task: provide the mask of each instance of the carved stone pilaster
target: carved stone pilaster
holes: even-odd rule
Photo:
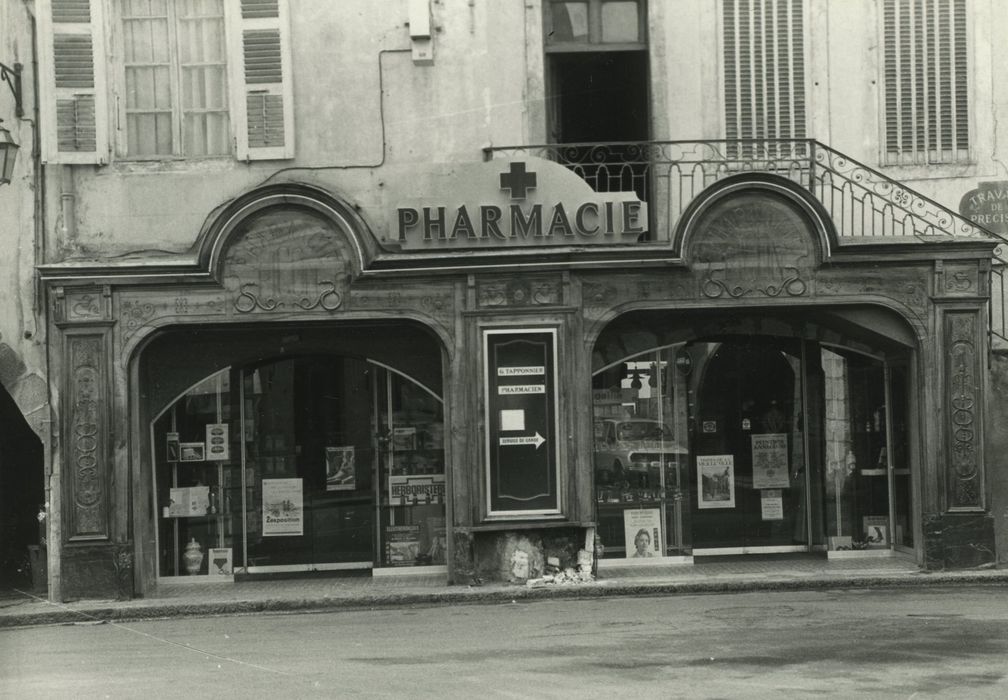
[[[946,502],[949,511],[975,511],[984,509],[984,483],[981,427],[982,423],[982,364],[980,325],[981,321],[978,310],[950,310],[943,313],[943,329],[946,350],[943,401],[945,405],[946,455]]]
[[[64,411],[64,478],[66,502],[64,534],[67,540],[108,540],[110,535],[109,499],[110,461],[108,457],[108,360],[107,350],[108,328],[89,328],[66,331],[64,357],[66,372]]]

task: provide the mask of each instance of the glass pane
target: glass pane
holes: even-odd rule
[[[370,368],[363,360],[338,356],[321,356],[279,361],[244,372],[244,436],[247,498],[247,539],[249,566],[303,566],[373,561],[374,504],[373,499],[372,389]]]
[[[698,379],[690,418],[693,432],[689,492],[694,548],[716,548],[802,546],[808,544],[807,510],[802,427],[802,391],[800,349],[796,341],[770,338],[763,340],[695,343],[688,346]]]
[[[399,375],[378,369],[377,394],[380,407],[376,429],[379,439],[381,523],[379,561],[381,566],[446,565],[444,423],[442,402],[424,389]]]
[[[678,346],[635,356],[597,373],[593,378],[595,486],[599,527],[598,534],[605,558],[636,558],[684,554],[681,469],[688,452],[686,418],[686,376],[674,369]]]
[[[891,542],[890,531],[884,370],[881,361],[841,350],[822,348],[825,406],[826,524],[830,548],[836,550],[887,548]]]
[[[191,389],[154,422],[153,431],[156,501],[158,506],[159,576],[206,575],[210,573],[229,574],[230,565],[240,563],[241,538],[240,501],[240,452],[228,370],[224,370],[204,380]]]
[[[637,1],[614,1],[605,2],[602,6],[602,39],[603,43],[628,42],[640,42],[639,30],[638,9]]]
[[[890,398],[892,405],[891,413],[892,457],[893,486],[894,490],[893,544],[908,547],[913,547],[912,481],[909,458],[908,409],[908,393],[907,370],[905,366],[895,366],[890,369]]]
[[[547,29],[547,43],[568,42],[588,42],[588,4],[584,2],[553,2],[550,6],[550,23]]]

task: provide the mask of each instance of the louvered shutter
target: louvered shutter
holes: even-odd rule
[[[229,0],[228,37],[229,44],[233,125],[236,143],[236,154],[239,160],[285,159],[294,157],[293,102],[287,0]]]
[[[804,139],[806,135],[806,121],[803,0],[722,0],[723,66],[724,83],[725,133],[727,139]]]
[[[895,165],[922,165],[945,162],[964,162],[969,160],[969,109],[968,92],[967,13],[966,0],[931,0],[927,2],[904,0],[884,0],[882,7],[883,26],[884,142],[883,163]]]
[[[109,149],[103,6],[101,0],[40,0],[38,6],[40,99],[42,112],[42,152],[44,161],[58,163],[102,164],[107,162]]]

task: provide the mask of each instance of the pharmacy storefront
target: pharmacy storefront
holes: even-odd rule
[[[612,564],[683,564],[711,554],[806,552],[812,557],[903,556],[927,568],[971,567],[994,544],[983,470],[987,279],[992,244],[981,236],[850,243],[818,198],[786,178],[762,174],[723,178],[700,191],[674,220],[630,193],[595,193],[574,173],[548,161],[525,157],[455,166],[391,197],[387,209],[359,213],[322,182],[276,184],[249,192],[226,206],[199,238],[196,255],[106,265],[63,263],[41,269],[53,305],[54,377],[61,389],[58,510],[59,596],[142,595],[164,581],[210,581],[311,572],[427,573],[454,582],[533,579],[553,567],[603,571]]]

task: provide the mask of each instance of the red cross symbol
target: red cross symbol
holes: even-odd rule
[[[509,190],[512,199],[525,199],[526,195],[526,190],[536,188],[536,173],[526,171],[524,162],[511,162],[509,172],[500,174],[500,188]]]

